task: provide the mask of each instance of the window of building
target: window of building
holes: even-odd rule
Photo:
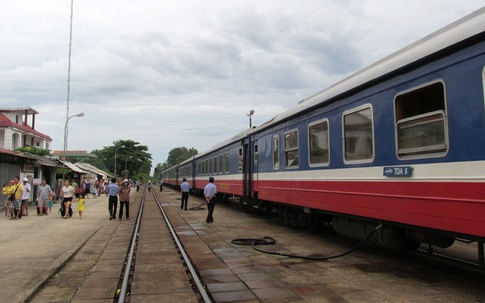
[[[345,162],[361,163],[372,162],[374,155],[374,142],[373,119],[372,109],[369,105],[365,107],[344,113],[343,119],[344,147],[345,154],[344,155]]]
[[[299,149],[298,136],[298,132],[299,131],[295,130],[284,135],[284,140],[285,162],[285,167],[289,168],[294,167],[298,167],[299,165]]]
[[[328,121],[327,120],[315,122],[309,125],[308,130],[308,134],[309,166],[322,166],[329,163],[329,136]]]
[[[441,155],[447,152],[448,148],[447,127],[445,101],[445,92],[443,83],[439,82],[396,96],[395,105],[397,152],[399,157],[416,157]]]

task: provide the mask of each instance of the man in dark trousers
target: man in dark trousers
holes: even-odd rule
[[[205,198],[208,206],[208,214],[206,220],[207,223],[212,223],[213,221],[213,213],[216,201],[215,197],[217,193],[217,188],[215,184],[214,183],[214,179],[215,178],[211,177],[209,179],[209,183],[205,186],[204,193]]]
[[[187,210],[188,199],[189,197],[190,185],[186,180],[186,178],[183,178],[183,182],[180,187],[181,187],[182,196],[181,199],[181,209],[183,209]]]
[[[109,205],[108,207],[110,215],[109,221],[115,219],[116,214],[117,210],[118,199],[119,187],[116,183],[116,178],[112,178],[110,183],[107,188],[107,192],[109,197],[109,201],[108,199]]]

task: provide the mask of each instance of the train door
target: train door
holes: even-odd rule
[[[258,179],[258,141],[256,140],[253,141],[252,158],[252,166],[251,164],[252,169],[250,178],[251,180],[251,193],[253,190],[253,186],[252,182],[257,181]]]
[[[241,160],[240,165],[241,170],[242,168],[243,186],[243,197],[247,197],[248,195],[248,190],[249,172],[248,161],[249,145],[248,143],[244,143],[242,148],[240,149],[239,150],[239,156]]]

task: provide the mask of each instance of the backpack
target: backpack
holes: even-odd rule
[[[61,202],[61,208],[59,210],[59,215],[62,217],[64,217],[65,214],[64,203]],[[68,212],[70,218],[71,216],[72,218],[73,211],[71,205],[69,207],[69,214]]]

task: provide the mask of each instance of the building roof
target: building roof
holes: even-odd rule
[[[56,167],[58,166],[56,162],[52,160],[47,157],[24,152],[22,153],[16,151],[12,151],[4,148],[0,148],[0,159],[5,159],[5,157],[9,157],[13,160],[18,158],[11,158],[14,157],[18,157],[26,159],[28,160],[24,160],[30,162],[30,160],[34,160],[38,164],[42,165],[43,166]]]
[[[45,140],[52,141],[51,137],[40,132],[36,130],[24,122],[21,123],[23,124],[18,124],[12,121],[1,112],[6,112],[6,110],[4,110],[0,109],[0,128],[3,127],[9,127],[16,128],[23,131],[27,132],[31,134],[36,135],[45,139]]]
[[[85,157],[96,158],[96,155],[92,154],[85,150],[69,150],[71,151],[66,151],[66,157]],[[64,151],[62,150],[55,150],[51,153],[53,153],[53,155],[61,157],[62,155],[63,157]]]
[[[0,112],[20,112],[24,114],[39,114],[39,112],[31,107],[23,107],[19,108],[0,108]]]
[[[60,162],[73,171],[77,173],[83,174],[87,174],[88,172],[85,171],[74,164],[70,162],[66,161],[59,160],[59,162]]]
[[[95,174],[103,176],[103,178],[110,176],[110,174],[90,164],[82,162],[79,162],[75,163],[75,165],[86,171],[88,171]]]

